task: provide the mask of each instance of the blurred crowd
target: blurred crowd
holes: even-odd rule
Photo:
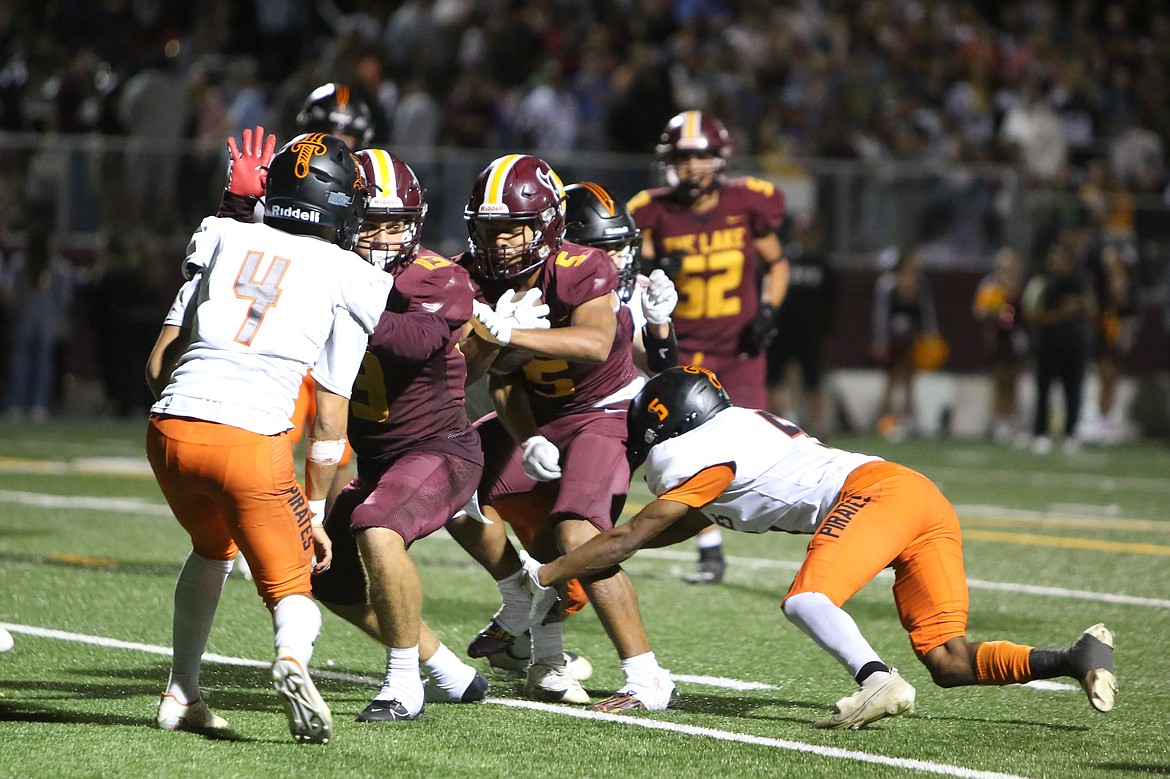
[[[61,0],[52,4],[17,0],[0,5],[0,132],[110,136],[123,142],[119,155],[96,158],[87,174],[104,188],[94,226],[105,234],[88,288],[108,274],[109,295],[80,296],[79,305],[116,298],[118,274],[157,287],[142,258],[153,239],[131,229],[147,223],[158,232],[184,232],[213,205],[223,183],[224,139],[259,124],[291,138],[297,112],[311,89],[328,81],[346,82],[374,109],[374,143],[420,160],[435,149],[522,149],[554,160],[579,151],[649,154],[666,119],[682,108],[699,108],[718,115],[731,131],[737,156],[757,159],[763,169],[783,172],[810,158],[935,164],[954,178],[969,164],[1011,163],[1034,192],[1060,193],[1022,260],[1025,276],[1040,269],[1053,246],[1068,251],[1102,298],[1116,275],[1156,285],[1170,252],[1166,215],[1166,141],[1170,136],[1170,8],[1136,0],[1026,0],[1009,4],[968,0],[737,0],[207,0],[196,4],[154,0]],[[53,154],[16,158],[10,149],[0,154],[0,229],[16,224],[31,238],[52,227],[36,223],[52,210],[53,188]],[[156,311],[100,303],[92,321],[104,324],[115,307],[121,319],[155,319]],[[109,379],[118,410],[137,407],[141,386],[121,387]],[[196,154],[157,154],[186,143]],[[9,257],[9,297],[19,294]],[[957,187],[973,199],[995,194]]]
[[[1082,181],[1154,192],[1162,187],[1170,111],[1164,98],[1170,66],[1170,11],[1157,2],[1024,0],[1014,3],[943,0],[933,2],[813,0],[407,0],[403,2],[279,0],[210,0],[196,4],[133,0],[34,2],[15,0],[0,10],[0,129],[127,134],[166,140],[191,138],[218,149],[225,135],[262,122],[286,132],[307,91],[326,80],[351,82],[377,110],[377,142],[397,148],[442,145],[472,148],[524,147],[548,155],[567,150],[649,151],[665,119],[681,107],[705,109],[723,118],[741,154],[953,161],[1017,160],[1033,180],[1059,186]],[[1106,163],[1090,174],[1089,161]]]

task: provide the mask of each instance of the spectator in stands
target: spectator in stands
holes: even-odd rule
[[[1081,447],[1077,435],[1091,323],[1096,316],[1097,304],[1090,285],[1076,265],[1074,255],[1066,243],[1058,241],[1048,251],[1044,271],[1029,282],[1024,291],[1024,307],[1032,333],[1032,348],[1035,360],[1036,402],[1033,430],[1032,450],[1037,454],[1048,454],[1052,449],[1049,392],[1054,381],[1059,380],[1062,386],[1064,399],[1064,447],[1067,454],[1076,454]]]
[[[1139,320],[1137,291],[1126,256],[1117,245],[1107,244],[1100,253],[1101,277],[1097,294],[1100,302],[1100,311],[1097,320],[1096,351],[1099,388],[1098,400],[1099,422],[1094,437],[1101,444],[1119,443],[1125,434],[1123,410],[1116,408],[1117,387],[1133,348]]]
[[[5,399],[5,418],[10,421],[28,420],[39,424],[48,420],[58,373],[57,348],[68,331],[74,296],[75,275],[71,264],[61,254],[46,225],[35,225],[29,228],[25,250],[15,257],[0,285],[11,311],[11,351],[8,388]]]
[[[875,362],[885,369],[885,381],[881,398],[877,429],[880,434],[892,440],[900,440],[916,430],[915,383],[916,372],[915,347],[921,336],[939,337],[932,287],[921,269],[919,253],[916,247],[901,252],[890,246],[883,252],[878,264],[888,269],[875,282],[872,318],[873,332],[871,355]],[[895,394],[900,402],[895,405]]]
[[[1004,247],[996,254],[993,272],[982,279],[976,291],[973,306],[973,315],[980,324],[983,348],[990,369],[993,386],[992,419],[991,433],[993,440],[1002,444],[1011,443],[1016,439],[1018,410],[1017,385],[1028,351],[1028,339],[1024,328],[1022,307],[1023,271],[1017,254],[1012,248]]]

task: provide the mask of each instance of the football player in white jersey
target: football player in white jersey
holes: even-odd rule
[[[879,657],[841,605],[886,567],[895,570],[894,600],[915,652],[939,687],[1012,684],[1062,676],[1078,679],[1094,710],[1111,711],[1119,687],[1112,667],[1113,635],[1102,623],[1091,626],[1065,650],[1040,649],[1007,641],[970,642],[966,636],[968,601],[959,525],[954,509],[932,482],[909,468],[875,457],[827,447],[786,420],[758,410],[733,406],[715,375],[701,367],[672,368],[649,380],[630,405],[628,449],[632,461],[645,460],[646,482],[657,498],[629,520],[537,570],[535,584],[550,585],[617,566],[643,546],[676,543],[713,522],[729,530],[758,533],[775,530],[812,535],[806,557],[783,602],[784,615],[845,667],[860,689],[839,700],[830,715],[813,723],[822,728],[855,729],[882,718],[914,711],[915,689]]]
[[[325,497],[343,447],[349,397],[368,339],[384,309],[394,280],[351,252],[370,197],[359,165],[345,142],[320,133],[297,136],[270,161],[263,225],[216,217],[205,218],[192,239],[182,268],[186,281],[166,318],[147,367],[147,381],[159,400],[151,409],[146,450],[160,488],[194,545],[176,583],[172,670],[155,719],[163,729],[220,730],[228,725],[200,699],[200,663],[223,585],[238,550],[248,559],[258,591],[272,614],[275,635],[272,679],[288,715],[290,731],[298,742],[326,743],[332,735],[332,716],[306,671],[322,619],[311,593],[310,576],[314,552],[317,571],[329,567],[332,549],[322,526]],[[311,432],[305,491],[298,485],[286,431],[301,378],[311,366],[317,379],[318,414]]]

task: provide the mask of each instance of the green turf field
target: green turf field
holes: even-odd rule
[[[352,720],[371,698],[385,661],[382,649],[328,613],[314,659],[319,687],[335,712],[336,739],[324,747],[292,744],[281,708],[266,676],[272,650],[270,621],[250,583],[234,576],[226,588],[208,650],[220,657],[203,670],[212,708],[229,720],[237,737],[218,741],[149,727],[167,671],[173,582],[189,545],[166,510],[142,457],[143,424],[0,426],[0,620],[15,634],[15,648],[0,657],[0,776],[425,777],[929,776],[1121,777],[1170,774],[1170,517],[1170,450],[1154,443],[1043,458],[977,443],[832,441],[906,463],[934,478],[958,507],[964,527],[973,639],[1009,638],[1038,645],[1065,646],[1090,624],[1104,620],[1115,632],[1122,694],[1112,714],[1094,713],[1078,688],[1065,686],[937,689],[913,655],[893,609],[888,577],[867,586],[847,607],[875,647],[918,688],[918,712],[855,732],[823,732],[808,724],[854,687],[847,674],[781,616],[779,607],[805,543],[798,537],[724,534],[732,560],[724,586],[694,589],[678,579],[693,566],[692,546],[642,552],[628,564],[659,661],[674,672],[682,698],[677,710],[624,717],[590,714],[577,707],[532,704],[521,698],[519,680],[492,674],[489,701],[478,705],[432,705],[416,723],[359,724]],[[426,586],[425,618],[458,654],[497,607],[494,584],[441,532],[413,547]],[[566,645],[591,658],[597,671],[585,688],[601,698],[621,683],[617,660],[594,614],[588,609],[566,625]],[[649,497],[638,482],[630,501],[639,505]]]

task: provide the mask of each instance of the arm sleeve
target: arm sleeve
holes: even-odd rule
[[[678,365],[679,353],[673,322],[669,322],[669,335],[664,339],[656,339],[649,332],[647,327],[643,325],[642,332],[643,344],[646,351],[647,367],[655,374]]]
[[[659,498],[675,501],[697,509],[709,504],[721,495],[733,481],[735,473],[733,465],[724,463],[707,467],[675,487],[658,496]]]
[[[236,194],[224,189],[219,206],[216,213],[216,217],[226,218],[245,223],[252,223],[256,204],[259,198]]]
[[[348,264],[347,271],[342,277],[342,296],[345,307],[353,318],[367,334],[372,334],[387,306],[387,301],[394,284],[394,277],[366,263],[355,254],[342,251]]]
[[[206,217],[191,237],[181,269],[184,280],[190,280],[202,271],[210,268],[220,242],[220,232],[217,226],[217,217]]]
[[[200,283],[203,277],[202,273],[198,273],[191,279],[184,283],[178,292],[164,320],[164,326],[189,327],[193,308],[191,304],[195,298]]]

